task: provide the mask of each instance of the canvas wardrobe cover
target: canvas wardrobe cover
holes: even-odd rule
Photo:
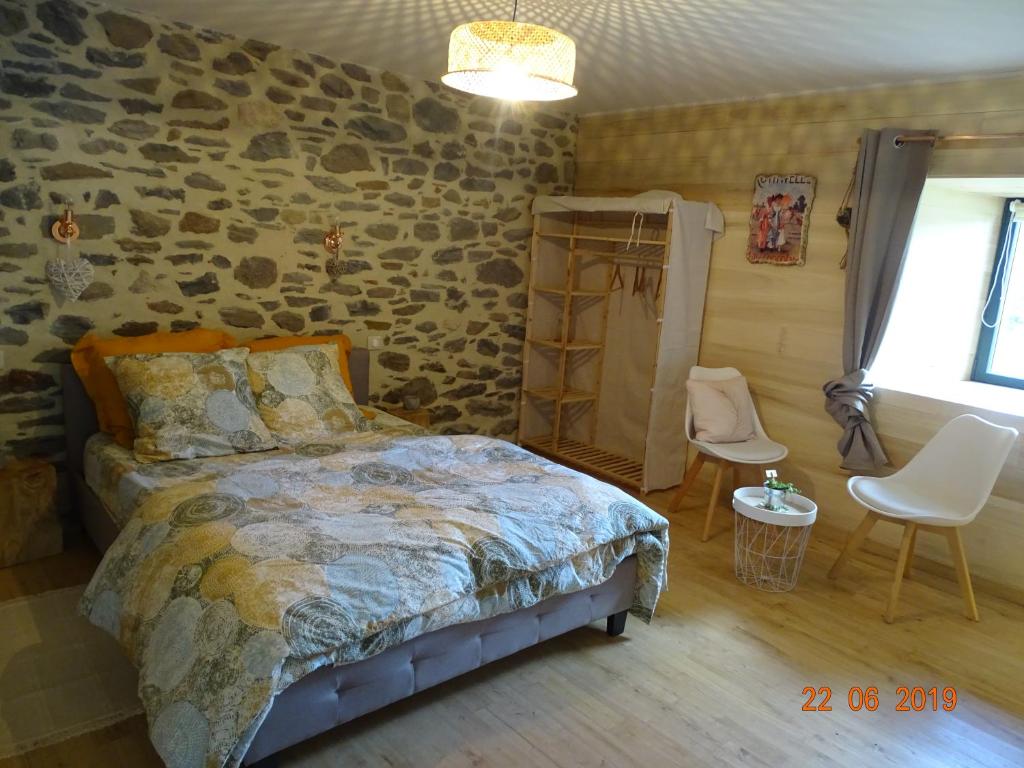
[[[675,193],[657,190],[632,197],[537,197],[533,207],[534,214],[577,212],[606,212],[660,214],[673,213],[667,276],[663,282],[664,306],[661,335],[657,333],[656,303],[651,292],[633,297],[628,290],[610,295],[596,445],[617,454],[644,461],[643,491],[670,487],[679,483],[685,462],[686,435],[685,430],[686,382],[690,368],[697,364],[712,243],[725,231],[721,210],[713,203],[688,201]]]

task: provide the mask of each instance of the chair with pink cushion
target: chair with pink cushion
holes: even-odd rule
[[[726,469],[732,469],[734,485],[738,483],[738,467],[742,465],[756,466],[760,469],[763,465],[780,461],[788,455],[788,449],[783,445],[770,439],[763,428],[749,392],[744,385],[738,405],[749,415],[751,429],[746,439],[733,442],[712,442],[699,440],[695,430],[694,419],[693,397],[688,397],[685,416],[685,427],[688,439],[698,451],[669,506],[669,512],[675,511],[692,486],[705,462],[709,459],[717,465],[703,530],[702,541],[708,541],[714,513],[721,490],[722,477]],[[720,383],[742,378],[742,374],[735,368],[708,368],[695,366],[690,369],[690,382],[715,382]],[[727,419],[730,415],[723,412],[722,417]]]

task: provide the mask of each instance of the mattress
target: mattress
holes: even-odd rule
[[[237,454],[221,457],[151,463],[144,463],[136,460],[132,451],[117,444],[109,434],[96,433],[86,441],[83,459],[83,471],[85,482],[103,503],[119,528],[123,528],[134,511],[146,496],[172,478],[195,478],[225,474],[236,468],[285,452],[284,450],[253,454]],[[423,429],[381,410],[364,407],[364,411],[371,411],[376,415],[370,423],[372,431],[387,431],[399,434],[424,434]]]
[[[500,440],[477,436],[428,436],[414,426],[378,419],[373,432],[347,433],[331,441],[284,450],[142,466],[98,440],[90,444],[89,474],[125,523],[86,590],[81,608],[91,621],[117,638],[140,670],[140,690],[154,746],[169,766],[238,765],[247,753],[278,695],[316,671],[371,659],[435,631],[529,609],[557,596],[587,591],[608,581],[624,561],[635,556],[636,574],[630,612],[649,622],[665,580],[668,521],[620,490]]]

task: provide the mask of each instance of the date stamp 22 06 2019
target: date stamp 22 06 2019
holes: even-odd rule
[[[895,692],[895,712],[953,711],[956,707],[958,699],[956,689],[948,686],[940,689],[934,686],[929,688],[918,686],[898,686]],[[855,686],[848,689],[846,703],[849,710],[875,712],[882,706],[878,686],[862,687]],[[827,686],[816,687],[806,686],[801,694],[806,697],[801,710],[807,712],[833,712],[833,690]]]

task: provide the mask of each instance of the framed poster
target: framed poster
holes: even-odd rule
[[[755,177],[755,184],[748,242],[747,257],[749,262],[791,266],[799,266],[804,264],[810,213],[815,191],[815,177],[802,175],[763,174]]]

